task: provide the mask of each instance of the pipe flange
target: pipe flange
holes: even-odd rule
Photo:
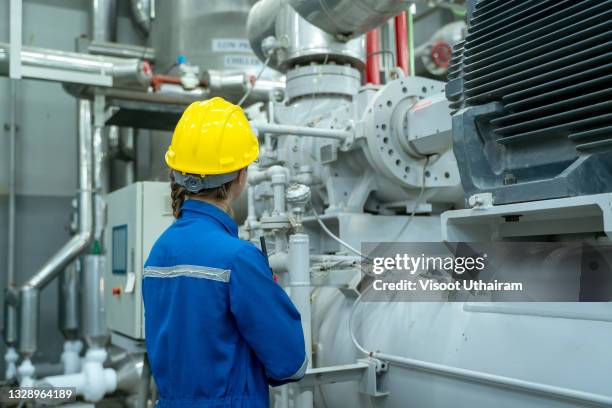
[[[417,77],[407,77],[390,82],[378,91],[369,104],[364,115],[364,132],[367,143],[365,148],[366,155],[374,167],[386,176],[399,182],[403,187],[420,188],[425,177],[427,187],[446,187],[453,183],[449,174],[446,162],[437,160],[438,156],[430,157],[429,161],[423,174],[426,158],[413,149],[406,148],[403,142],[404,117],[409,110],[421,100],[444,90],[444,83],[438,81]]]
[[[347,96],[351,97],[356,95],[361,85],[361,77],[360,72],[356,69],[346,65],[339,65],[329,64],[327,65],[308,65],[292,69],[287,74],[286,89],[285,87],[286,96],[289,101],[299,97],[309,97],[320,94],[325,94]]]
[[[282,229],[290,229],[292,226],[288,217],[287,214],[273,214],[269,215],[265,215],[260,218],[260,226],[262,230],[266,231],[270,231]]]

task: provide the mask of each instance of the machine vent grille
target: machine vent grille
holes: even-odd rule
[[[498,102],[504,107],[489,122],[499,143],[507,146],[522,143],[535,143],[557,137],[568,137],[579,152],[612,148],[612,0],[485,0],[477,3],[473,12],[465,41],[455,47],[453,61],[448,80],[462,80],[463,89],[461,95],[450,95],[452,109]]]

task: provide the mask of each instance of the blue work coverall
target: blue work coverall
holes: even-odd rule
[[[182,216],[161,235],[154,245],[144,267],[143,296],[145,311],[145,334],[149,361],[159,392],[158,407],[204,408],[213,407],[241,407],[256,408],[269,406],[268,384],[275,386],[303,378],[307,364],[300,315],[282,288],[274,282],[272,273],[262,252],[251,243],[237,238],[237,226],[227,213],[213,205],[198,200],[186,200],[182,208]]]

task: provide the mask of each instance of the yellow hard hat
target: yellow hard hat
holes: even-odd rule
[[[185,110],[174,131],[171,143],[165,155],[165,159],[168,166],[177,171],[205,176],[232,172],[244,168],[257,159],[259,151],[257,138],[241,108],[218,97],[209,100],[194,102]]]

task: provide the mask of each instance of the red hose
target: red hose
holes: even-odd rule
[[[407,12],[405,11],[394,17],[396,50],[397,66],[403,71],[405,75],[409,75],[409,53],[408,40],[407,17]]]
[[[366,33],[366,83],[376,84],[380,84],[380,68],[379,64],[380,42],[380,34],[377,28]]]

